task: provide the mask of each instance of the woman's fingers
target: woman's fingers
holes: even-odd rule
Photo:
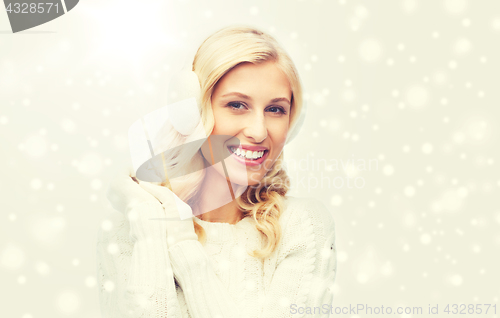
[[[131,178],[134,176],[133,169],[130,165],[123,165],[117,168],[116,172],[111,179],[106,194],[107,198],[115,209],[123,213],[127,213],[133,207],[150,200],[156,200],[153,196],[146,191]]]
[[[172,194],[173,196],[173,192],[171,192],[168,188],[143,181],[139,183],[139,186],[146,191],[157,198],[161,203],[166,202],[173,199]]]
[[[166,187],[153,184],[146,182],[141,182],[139,185],[145,190],[157,198],[163,205],[165,209],[168,216],[174,218],[179,218],[182,220],[193,217],[192,210],[190,206],[183,201],[169,189]]]

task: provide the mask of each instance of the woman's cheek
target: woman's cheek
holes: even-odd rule
[[[274,144],[274,148],[278,150],[278,152],[285,146],[288,130],[288,129],[287,125],[283,125],[280,130],[276,130],[273,135]]]
[[[280,139],[284,146],[287,136],[289,129],[289,119],[290,118],[286,117],[281,124],[279,134],[281,138]]]

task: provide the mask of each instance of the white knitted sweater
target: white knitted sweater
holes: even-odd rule
[[[336,274],[335,224],[331,213],[319,200],[303,198],[286,197],[284,210],[279,220],[282,228],[282,237],[276,250],[263,261],[246,254],[262,246],[265,237],[255,228],[255,221],[249,216],[234,224],[204,221],[194,217],[195,221],[203,227],[207,233],[206,245],[194,240],[182,241],[164,251],[157,244],[135,243],[130,240],[128,220],[122,213],[112,209],[106,217],[106,225],[99,229],[97,245],[97,264],[99,295],[103,318],[147,317],[152,318],[171,318],[175,317],[208,318],[222,317],[227,318],[329,317],[333,299],[332,289]],[[148,257],[153,260],[163,253],[167,254],[164,266],[144,261]],[[160,278],[153,283],[142,283],[141,274]]]

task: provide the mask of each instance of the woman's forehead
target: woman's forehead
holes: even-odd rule
[[[258,64],[248,63],[244,63],[237,66],[224,75],[218,82],[213,93],[219,97],[227,96],[232,93],[239,93],[251,97],[259,95],[273,95],[272,98],[283,97],[290,99],[291,93],[290,85],[288,79],[285,75],[274,62],[267,62]]]

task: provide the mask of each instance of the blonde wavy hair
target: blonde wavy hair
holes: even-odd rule
[[[211,97],[215,87],[219,80],[234,67],[244,62],[259,63],[272,60],[288,78],[292,92],[290,116],[290,127],[296,123],[302,107],[302,88],[297,70],[288,54],[284,51],[273,37],[253,27],[240,25],[222,28],[207,38],[198,49],[193,61],[192,70],[197,74],[201,88],[200,105],[202,119],[196,130],[205,129],[206,135],[210,135],[214,127],[214,118],[212,110]],[[267,239],[266,245],[259,250],[252,251],[251,257],[264,258],[270,255],[276,248],[281,238],[282,234],[279,218],[284,208],[284,198],[290,187],[290,182],[283,165],[283,151],[261,181],[256,185],[247,187],[244,193],[236,199],[239,207],[245,217],[252,217],[256,223],[256,227]],[[180,169],[185,164],[189,165],[191,170],[196,172],[169,180],[178,197],[192,206],[205,176],[207,163],[200,150],[187,162],[182,162],[181,157],[172,156],[169,161],[171,169]],[[181,144],[192,141],[189,136],[183,136],[176,132],[171,132],[162,142]],[[196,233],[201,244],[205,244],[206,240],[205,230],[193,220]],[[168,182],[163,182],[159,185],[166,186]]]

